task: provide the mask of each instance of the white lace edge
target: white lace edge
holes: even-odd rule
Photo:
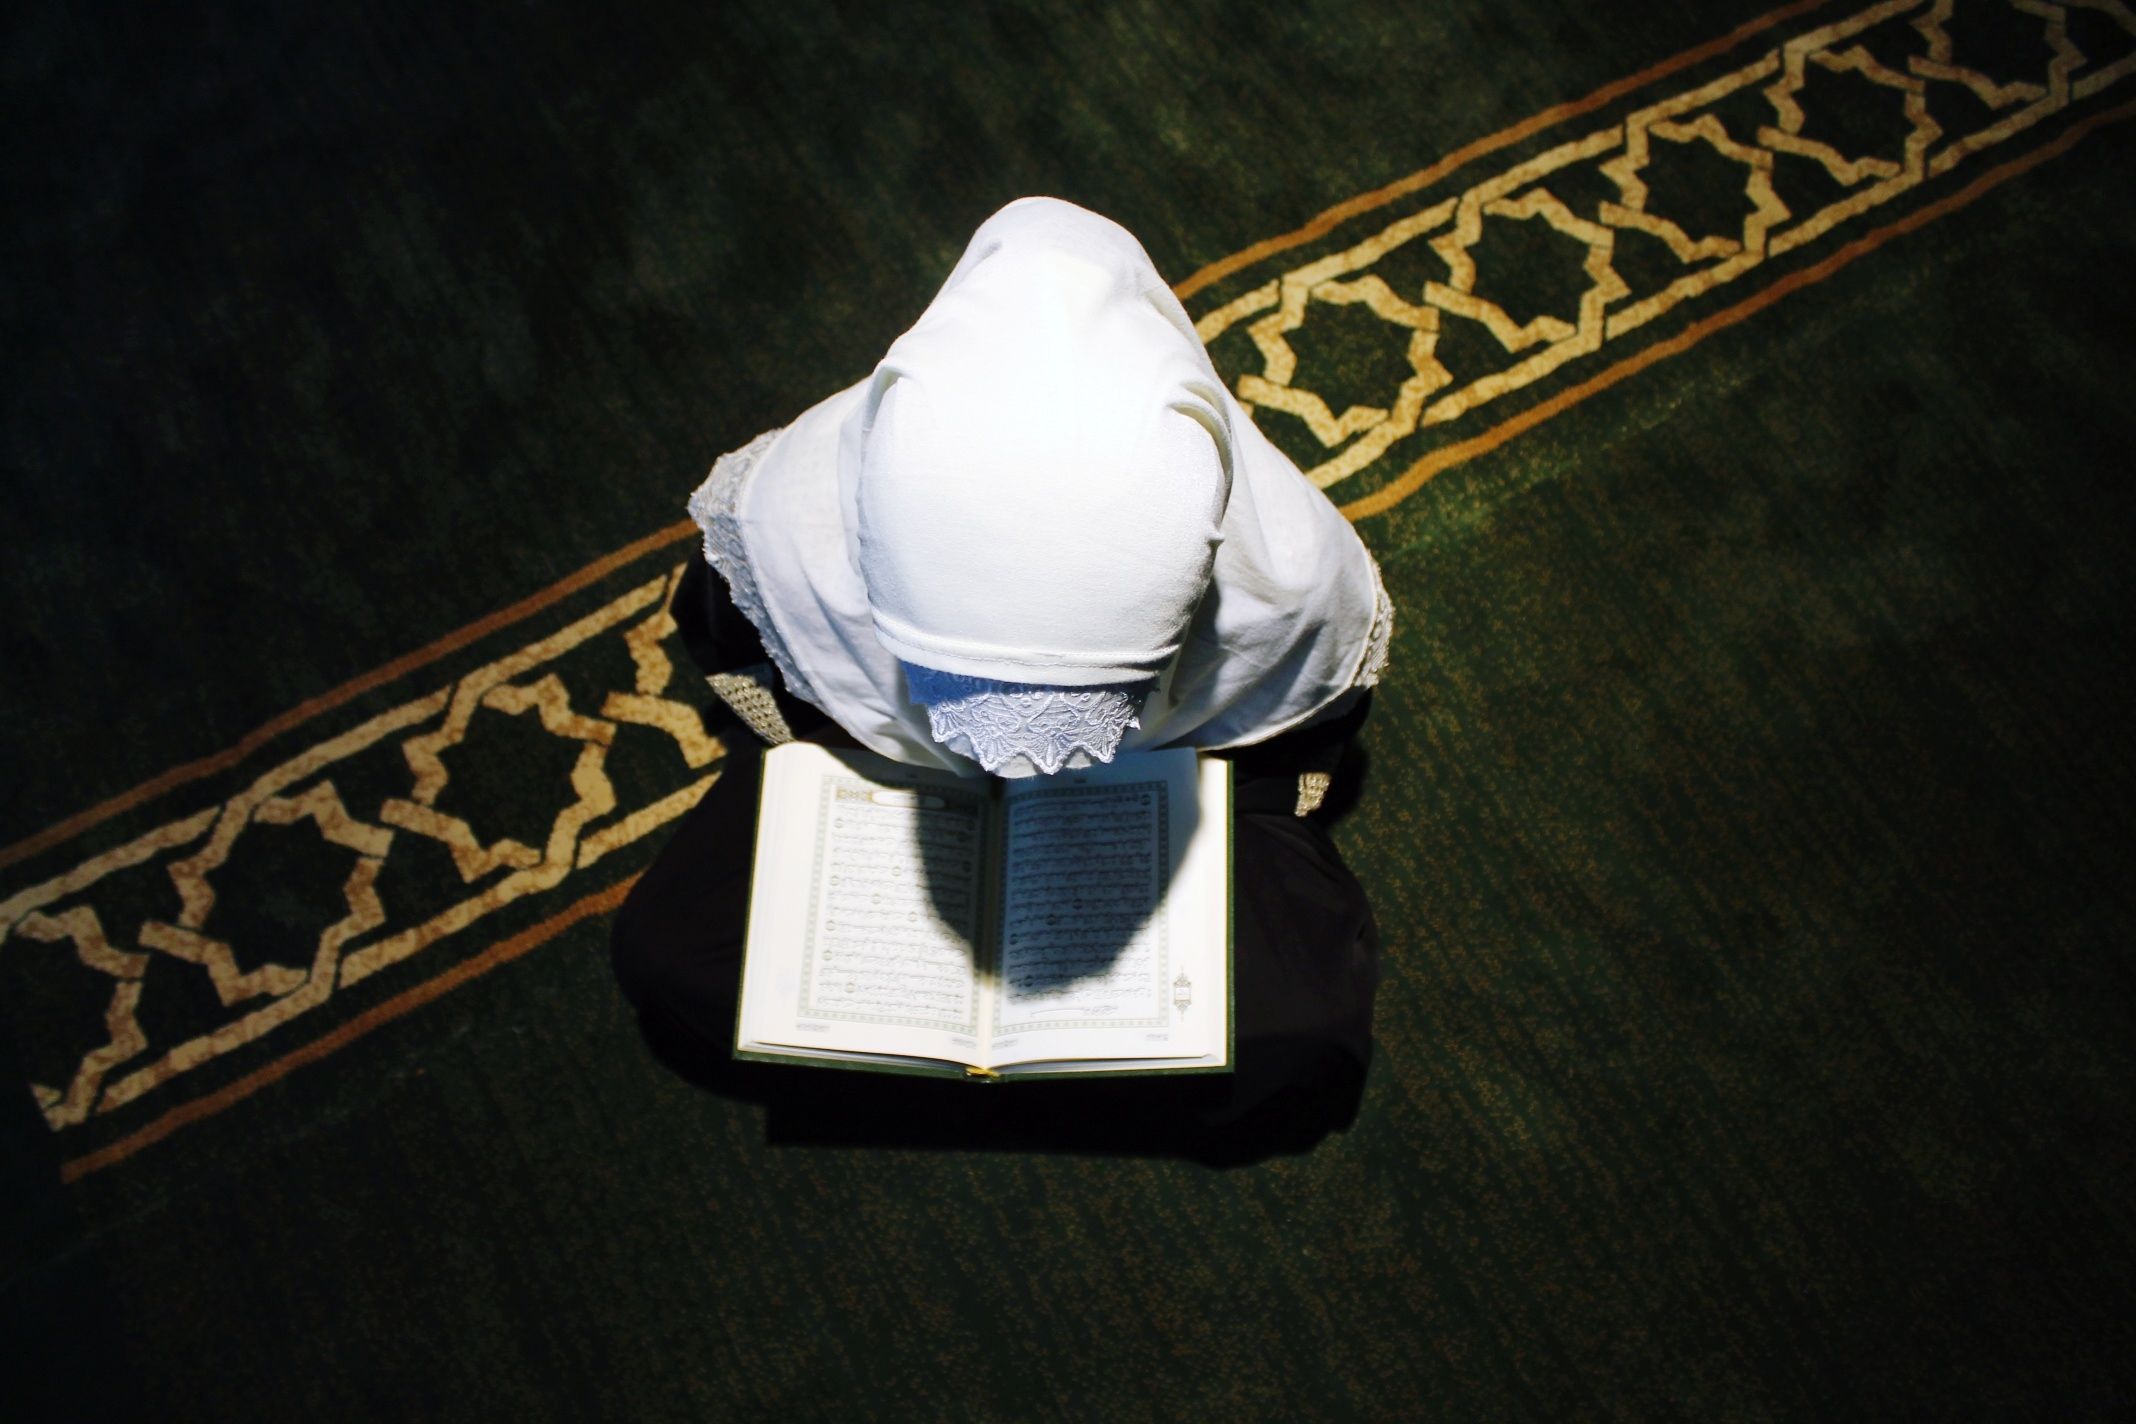
[[[737,512],[744,489],[760,458],[786,427],[779,427],[760,434],[740,448],[719,457],[706,478],[687,500],[688,513],[703,533],[703,556],[725,581],[735,604],[751,622],[790,694],[818,706],[822,705],[798,670],[763,602],[749,562]]]
[[[909,695],[927,709],[931,734],[936,742],[977,762],[991,774],[1019,774],[1024,764],[1050,776],[1065,767],[1111,762],[1128,727],[1139,727],[1139,709],[1151,685],[1067,688],[995,680],[941,671],[904,661]]]
[[[1368,549],[1367,553],[1374,593],[1374,610],[1367,636],[1365,650],[1355,682],[1356,686],[1370,688],[1380,681],[1389,660],[1393,628],[1394,608],[1385,586],[1379,565]]]

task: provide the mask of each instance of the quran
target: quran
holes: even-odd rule
[[[1000,1081],[1106,1073],[1228,1071],[1231,1066],[1231,764],[1188,748],[1120,755],[1109,763],[1024,779],[974,778],[899,763],[867,751],[790,741],[765,753],[735,1046],[736,1057]]]

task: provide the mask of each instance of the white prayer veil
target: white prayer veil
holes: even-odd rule
[[[714,557],[792,691],[822,707],[863,745],[899,760],[977,773],[987,762],[1019,759],[1037,771],[1142,748],[1247,746],[1334,711],[1379,678],[1393,613],[1372,558],[1337,508],[1261,435],[1220,381],[1185,313],[1136,240],[1118,224],[1056,199],[1014,201],[981,226],[933,303],[867,378],[722,461],[692,501]],[[954,708],[994,699],[991,752],[959,731]]]
[[[1102,261],[1066,240],[1044,206],[1025,204],[986,225],[929,309],[879,363],[863,407],[859,505],[861,562],[879,640],[896,655],[922,665],[979,677],[1073,686],[1153,679],[1176,653],[1210,575],[1229,491],[1228,432],[1221,391],[1200,361],[1191,329],[1176,328],[1136,279],[1155,272],[1146,265]]]
[[[934,736],[995,772],[1011,765],[1043,771],[1110,757],[1159,673],[1174,659],[1210,579],[1230,487],[1228,417],[1223,396],[1174,298],[1126,232],[1059,203],[1016,204],[983,227],[929,309],[879,363],[863,405],[858,503],[861,566],[878,641],[904,661],[913,698],[927,705]]]

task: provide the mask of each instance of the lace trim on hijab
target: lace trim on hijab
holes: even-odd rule
[[[784,426],[760,434],[744,446],[717,459],[706,479],[688,499],[687,511],[703,532],[703,555],[726,582],[735,605],[748,617],[790,693],[820,707],[821,703],[795,668],[791,655],[762,602],[749,562],[737,514],[741,495],[759,459],[783,430]]]
[[[1378,563],[1368,551],[1374,594],[1374,612],[1367,636],[1366,650],[1356,680],[1357,687],[1372,687],[1378,683],[1388,662],[1393,626],[1394,608],[1386,591]]]
[[[934,741],[998,774],[1021,758],[1048,776],[1071,764],[1077,751],[1098,762],[1111,762],[1128,727],[1140,726],[1138,713],[1149,686],[1064,688],[1000,681],[940,671],[904,662],[911,700],[925,704]]]

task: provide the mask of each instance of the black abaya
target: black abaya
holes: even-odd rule
[[[940,1086],[991,1116],[1041,1116],[1064,1126],[1063,1143],[1086,1138],[1068,1121],[1080,1113],[1135,1117],[1150,1125],[1175,1124],[1182,1149],[1281,1121],[1275,1132],[1300,1144],[1350,1120],[1369,1058],[1371,1009],[1377,980],[1379,933],[1362,889],[1337,852],[1322,812],[1294,815],[1301,772],[1336,772],[1368,710],[1369,692],[1340,718],[1225,754],[1234,761],[1234,977],[1236,1065],[1230,1074],[969,1086],[777,1065],[767,1073],[820,1079],[812,1093],[863,1098],[892,1113],[900,1100],[941,1102]],[[763,1087],[767,1074],[731,1060],[763,748],[735,721],[721,728],[731,749],[720,778],[683,820],[615,917],[611,946],[615,975],[657,1049],[677,1066],[716,1085]],[[693,560],[672,607],[685,645],[707,675],[767,662],[755,630],[701,560]],[[778,707],[797,737],[848,744],[851,740],[819,710],[779,690]]]

